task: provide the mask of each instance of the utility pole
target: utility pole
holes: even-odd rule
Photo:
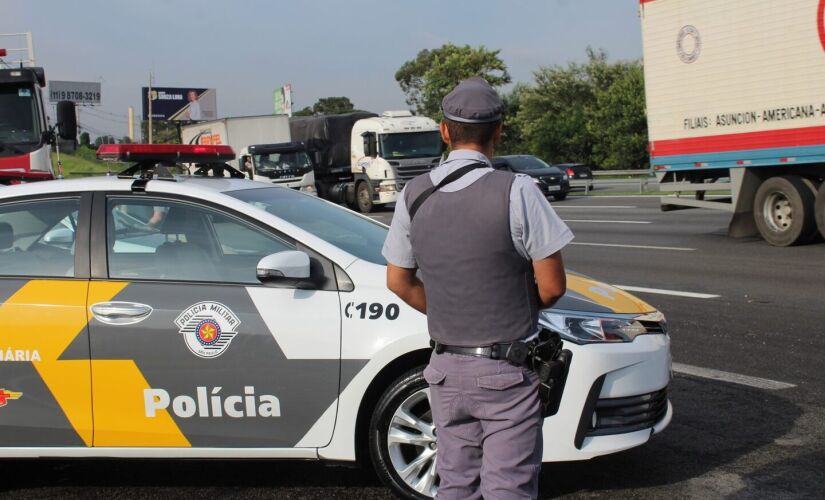
[[[147,99],[148,101],[148,143],[151,144],[153,143],[152,117],[152,73],[150,70],[149,77],[149,83]]]
[[[134,109],[131,105],[128,108],[128,135],[130,142],[135,143],[134,136]]]

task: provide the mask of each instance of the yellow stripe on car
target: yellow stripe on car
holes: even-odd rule
[[[144,390],[151,388],[137,365],[131,360],[104,360],[92,359],[92,365],[95,425],[94,446],[111,446],[190,447],[189,442],[176,424],[167,410],[159,410],[154,418],[147,418],[145,414],[144,401]],[[89,291],[89,304],[109,301],[128,285],[124,282],[92,282]],[[92,312],[88,310],[88,320],[92,322]]]
[[[568,290],[575,292],[589,299],[598,305],[609,308],[615,313],[629,314],[650,312],[656,309],[645,302],[622,290],[591,279],[580,275],[567,273],[567,286]]]

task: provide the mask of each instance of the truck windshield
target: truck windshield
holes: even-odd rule
[[[0,85],[0,143],[11,144],[38,144],[40,140],[40,129],[34,96],[35,90],[29,85]]]
[[[380,135],[381,155],[385,158],[409,158],[436,157],[441,155],[443,150],[440,132],[436,131],[430,131],[428,132],[396,133],[390,134],[384,134]]]
[[[231,191],[226,194],[270,213],[318,237],[356,257],[380,265],[387,265],[381,252],[388,230],[384,225],[323,200],[280,187],[268,187]]]
[[[312,165],[309,155],[304,151],[280,153],[273,153],[253,155],[253,160],[256,172],[259,175],[275,179],[289,177],[300,177],[312,170]]]

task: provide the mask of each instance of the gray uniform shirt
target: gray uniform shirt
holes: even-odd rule
[[[511,238],[518,253],[527,260],[536,261],[547,257],[560,250],[573,239],[573,233],[559,217],[530,177],[518,174],[511,187],[509,213]],[[410,217],[402,193],[397,203],[389,232],[383,248],[382,253],[389,263],[399,267],[413,269],[418,267],[413,254],[410,239]],[[470,150],[454,150],[443,163],[429,173],[431,180],[435,185],[452,172],[471,163],[484,162],[490,167],[476,169],[466,174],[458,180],[443,187],[440,192],[454,192],[466,187],[493,170],[489,159],[481,153]]]

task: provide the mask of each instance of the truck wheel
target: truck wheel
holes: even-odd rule
[[[815,202],[815,215],[816,225],[822,237],[825,238],[825,182],[822,182],[819,187]]]
[[[370,424],[369,447],[371,458],[375,469],[381,480],[397,494],[403,498],[414,500],[423,500],[433,498],[437,490],[438,480],[436,473],[436,439],[429,401],[429,387],[423,376],[423,365],[407,372],[391,383],[380,399],[373,413]]]
[[[372,194],[368,182],[360,182],[356,188],[356,202],[358,209],[361,213],[370,213],[373,208]]]
[[[757,190],[754,202],[754,216],[756,225],[763,238],[770,244],[776,246],[789,246],[806,243],[815,235],[814,196],[811,190],[799,176],[789,175],[770,178],[764,181]]]

